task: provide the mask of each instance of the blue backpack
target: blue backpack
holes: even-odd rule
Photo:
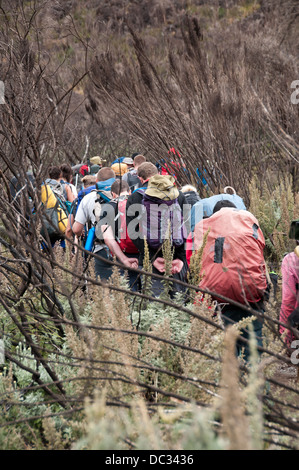
[[[122,163],[123,161],[126,157],[124,156],[122,157],[120,157],[114,160],[111,164],[111,166],[114,164],[118,163]]]
[[[236,194],[235,189],[233,194],[229,194],[225,192],[229,187],[224,188],[224,193],[218,194],[219,195],[214,195],[208,198],[202,199],[193,205],[191,212],[191,230],[193,233],[195,225],[203,219],[209,217],[213,214],[213,210],[217,202],[223,200],[229,200],[235,205],[237,209],[242,210],[247,210],[242,198]]]

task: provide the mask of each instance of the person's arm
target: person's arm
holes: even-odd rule
[[[72,238],[73,236],[72,225],[73,227],[74,222],[74,218],[73,214],[70,214],[68,218],[67,226],[66,227],[65,236],[68,238]]]
[[[85,210],[85,201],[82,200],[80,204],[77,209],[77,212],[75,217],[75,221],[73,223],[72,227],[71,227],[73,234],[79,237],[83,234],[84,228],[87,223],[89,220],[88,215]]]
[[[73,224],[72,229],[73,234],[79,237],[83,234],[84,229],[84,225],[79,222],[75,221]]]
[[[73,192],[72,191],[70,186],[66,184],[65,187],[67,196],[67,200],[70,202],[73,202],[75,200],[75,196]]]
[[[119,245],[115,239],[113,235],[113,232],[110,226],[106,225],[102,225],[101,227],[105,244],[109,249],[113,255],[115,255],[119,262],[125,265],[126,267],[131,268],[138,268],[138,259],[136,258],[128,258],[122,251]]]
[[[72,229],[73,227],[74,222],[74,218],[73,214],[70,214],[68,218],[68,221],[65,233],[65,235],[68,239],[72,239],[73,237],[73,242],[76,243],[78,243],[78,237],[74,234]],[[72,245],[72,242],[68,240],[66,240],[66,241],[68,245]],[[76,249],[75,250],[76,252]]]

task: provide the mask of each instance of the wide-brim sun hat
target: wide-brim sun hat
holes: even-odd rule
[[[91,160],[89,160],[92,165],[101,165],[107,161],[105,160],[104,160],[99,156],[95,156],[91,158],[89,159]]]
[[[125,157],[123,161],[121,162],[128,165],[134,165],[134,163],[133,159],[129,157]]]
[[[123,176],[128,170],[128,168],[126,164],[122,163],[114,163],[111,167],[111,168],[115,173],[116,176]]]

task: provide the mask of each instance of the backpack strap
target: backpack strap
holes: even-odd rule
[[[132,193],[132,194],[136,192],[138,192],[144,195],[145,192],[147,188],[145,187],[139,187],[141,188],[136,188]]]

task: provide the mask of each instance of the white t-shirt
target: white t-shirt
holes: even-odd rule
[[[80,203],[75,216],[75,221],[85,226],[88,223],[94,224],[96,220],[93,210],[94,211],[95,202],[98,196],[96,190],[92,190],[91,192],[84,196]],[[104,248],[107,245],[101,244],[95,244],[93,252],[96,252]]]
[[[94,225],[95,220],[95,216],[93,212],[96,199],[97,199],[97,192],[98,191],[94,190],[84,196],[80,203],[75,216],[75,221],[80,223],[80,224],[84,225],[90,222]]]

